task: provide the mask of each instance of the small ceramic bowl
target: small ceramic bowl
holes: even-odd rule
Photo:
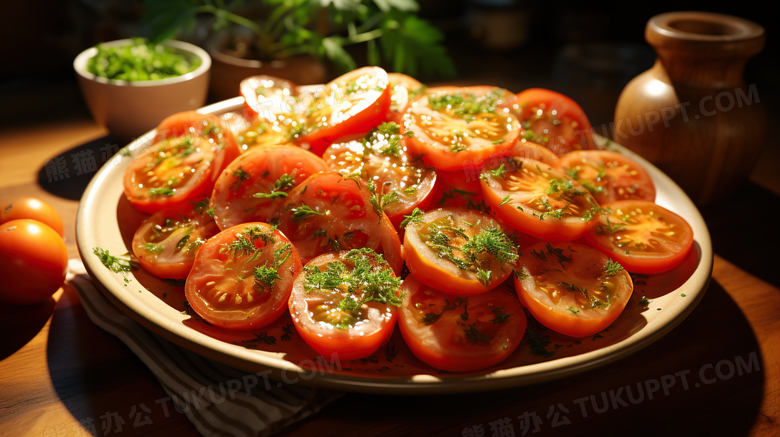
[[[177,112],[198,109],[204,105],[208,89],[211,60],[206,51],[194,45],[179,41],[168,41],[161,44],[172,48],[178,53],[192,60],[200,57],[201,65],[192,72],[176,77],[157,80],[135,81],[110,80],[103,77],[96,76],[86,70],[88,60],[97,54],[95,46],[82,52],[75,59],[73,65],[76,72],[82,92],[91,113],[97,123],[108,128],[110,132],[122,140],[128,142],[153,128],[166,117]],[[117,47],[132,44],[134,40],[124,39],[103,43],[103,47]]]

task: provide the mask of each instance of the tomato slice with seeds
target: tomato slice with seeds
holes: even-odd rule
[[[541,162],[514,157],[506,159],[499,167],[486,168],[483,170],[481,182],[486,202],[498,218],[516,229],[539,238],[566,241],[579,238],[595,225],[597,202],[586,189],[566,175]]]
[[[302,268],[299,256],[289,241],[281,232],[264,223],[247,223],[224,230],[204,244],[197,253],[194,264],[185,284],[185,295],[192,308],[205,320],[213,325],[235,330],[259,329],[275,321],[287,308],[287,302],[292,290],[294,280]]]
[[[156,213],[144,221],[135,233],[132,244],[132,250],[136,258],[145,269],[158,277],[170,279],[185,279],[191,270],[196,254],[205,241],[217,234],[219,230],[208,210],[209,199],[205,198],[197,202],[191,201],[190,205],[174,209],[167,209]]]
[[[333,141],[349,135],[365,133],[384,121],[390,105],[390,91],[386,71],[378,67],[364,67],[341,76],[313,94],[313,100],[305,111],[305,131],[299,142],[316,154],[321,155]],[[301,101],[307,101],[307,96],[302,94]]]
[[[436,169],[425,164],[418,158],[413,157],[407,152],[404,140],[400,135],[400,127],[394,122],[382,124],[358,140],[336,143],[329,147],[322,156],[329,169],[344,176],[357,175],[364,180],[373,182],[383,210],[396,228],[408,213],[417,208],[425,209],[430,201],[436,179]]]
[[[170,116],[161,122],[157,129],[157,134],[164,139],[181,137],[190,138],[197,142],[201,140],[200,148],[204,150],[209,149],[214,155],[213,161],[214,169],[211,174],[211,184],[215,182],[221,171],[241,153],[235,138],[225,120],[216,115],[206,115],[191,111],[187,111]],[[208,141],[209,145],[203,144],[202,140]]]
[[[404,252],[407,267],[418,280],[457,296],[469,296],[486,292],[500,285],[514,270],[514,264],[518,257],[518,248],[502,224],[489,215],[460,208],[442,208],[411,217],[405,229]]]
[[[652,202],[640,200],[623,200],[604,205],[608,212],[599,216],[599,222],[587,235],[588,241],[597,249],[621,263],[627,270],[634,273],[651,274],[661,273],[670,270],[682,262],[692,247],[693,241],[693,231],[689,224],[680,216]]]
[[[596,148],[592,136],[592,127],[583,110],[574,100],[562,94],[546,89],[534,88],[517,93],[517,100],[509,106],[522,124],[522,130],[519,141],[536,143],[544,146],[559,156],[563,156],[572,150],[582,150]]]
[[[156,144],[151,151],[135,159],[126,169],[123,180],[125,196],[139,210],[150,213],[154,213],[166,208],[175,208],[187,206],[188,200],[202,195],[208,191],[214,166],[215,155],[208,140],[181,136]]]
[[[405,296],[399,312],[399,327],[406,343],[417,358],[435,368],[446,371],[463,372],[478,370],[498,364],[507,358],[519,345],[526,329],[527,320],[520,303],[504,285],[478,295],[467,297],[458,297],[424,284],[411,273],[404,281],[401,291]]]
[[[279,228],[292,241],[305,263],[318,256],[327,252],[365,248],[369,248],[382,254],[396,273],[400,274],[403,262],[399,237],[393,226],[387,217],[378,207],[376,196],[370,192],[366,183],[358,178],[349,179],[333,172],[314,174],[291,191],[283,205]]]
[[[389,121],[400,123],[404,112],[409,103],[426,91],[426,86],[410,76],[399,73],[388,73],[389,86],[390,90],[390,99],[391,101],[387,117]]]
[[[409,106],[403,118],[404,135],[408,136],[407,145],[412,153],[423,155],[424,160],[438,169],[447,171],[458,170],[471,166],[512,147],[517,139],[520,131],[519,123],[509,110],[500,106],[514,100],[515,96],[502,88],[479,87],[431,89]]]
[[[632,294],[633,284],[629,274],[617,263],[613,263],[608,257],[596,250],[582,244],[574,243],[542,242],[525,249],[518,263],[514,281],[518,297],[534,318],[548,328],[565,335],[581,338],[593,335],[608,327],[622,313]]]
[[[656,192],[654,184],[649,174],[639,163],[619,153],[608,151],[591,150],[573,152],[561,158],[554,166],[559,170],[566,173],[590,191],[600,205],[619,200],[639,199],[643,200],[654,201]]]
[[[296,278],[289,302],[289,309],[295,326],[302,339],[327,360],[331,360],[334,354],[339,361],[368,358],[390,337],[394,329],[397,316],[397,307],[402,301],[397,295],[401,282],[387,262],[369,248],[325,254],[317,257],[308,263],[301,274]]]
[[[295,187],[313,174],[326,170],[325,164],[319,157],[301,148],[288,146],[266,146],[254,149],[235,160],[223,171],[214,189],[211,204],[216,222],[220,229],[225,229],[247,222],[270,222],[277,219],[288,194]]]
[[[265,108],[274,106],[274,100],[283,99],[297,94],[297,88],[295,84],[287,80],[271,76],[263,75],[259,75],[246,78],[241,81],[239,88],[241,96],[244,97],[244,112],[249,120],[255,119],[258,115],[265,112]]]

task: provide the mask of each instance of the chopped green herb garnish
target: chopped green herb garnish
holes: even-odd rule
[[[309,206],[304,204],[304,205],[297,207],[292,208],[293,213],[291,217],[294,222],[300,222],[310,217],[315,216],[320,216],[325,214],[314,210],[309,207]]]
[[[505,323],[507,319],[512,315],[508,314],[503,311],[503,307],[497,307],[492,309],[492,311],[496,316],[492,321],[493,324],[501,324]]]
[[[466,337],[471,343],[472,345],[476,344],[480,342],[485,343],[489,343],[493,338],[485,334],[480,331],[475,322],[464,329]]]
[[[237,179],[230,185],[229,190],[233,190],[237,193],[243,183],[252,177],[240,167],[236,170],[235,170],[232,176]]]
[[[158,244],[151,243],[147,243],[140,247],[145,250],[152,253],[157,254],[161,253],[163,251],[163,247]]]
[[[400,228],[405,228],[410,222],[415,223],[420,223],[422,220],[425,212],[418,208],[415,208],[410,215],[406,215],[404,219],[400,224]]]
[[[605,269],[606,275],[608,277],[613,276],[620,272],[624,270],[623,266],[617,262],[613,262],[612,259],[609,259]]]
[[[511,200],[511,195],[508,194],[505,198],[504,197],[499,205],[499,208],[504,205],[510,202]]]
[[[171,187],[162,187],[158,188],[152,188],[148,191],[150,196],[155,196],[164,195],[169,197],[174,195],[175,194],[175,190],[170,188]]]

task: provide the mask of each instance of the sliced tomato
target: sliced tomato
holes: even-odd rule
[[[208,208],[209,200],[205,198],[188,206],[160,211],[145,220],[135,233],[132,244],[132,251],[142,266],[151,273],[161,278],[176,279],[185,279],[189,273],[195,260],[195,256],[200,248],[208,239],[217,234],[219,230]]]
[[[509,106],[522,124],[523,130],[520,136],[519,142],[530,142],[539,144],[544,146],[559,156],[563,156],[572,150],[582,150],[596,148],[592,136],[592,127],[584,112],[579,105],[570,98],[554,91],[538,88],[533,88],[518,93],[516,101]]]
[[[654,184],[648,172],[637,162],[619,153],[609,151],[593,150],[577,151],[570,153],[558,160],[555,166],[558,170],[566,173],[590,191],[599,203],[603,204],[619,200],[637,199],[654,201],[656,192]]]
[[[365,248],[369,248],[382,254],[396,273],[400,274],[403,262],[399,237],[393,226],[385,214],[379,209],[375,194],[371,193],[366,183],[358,178],[349,179],[333,172],[314,174],[291,191],[283,206],[279,228],[293,242],[305,263],[326,252]]]
[[[325,164],[319,157],[301,148],[290,146],[267,146],[253,149],[232,162],[222,173],[214,189],[211,204],[217,224],[222,230],[246,222],[270,222],[277,219],[288,194],[295,187],[313,174],[326,170]]]
[[[633,283],[627,271],[598,251],[582,244],[574,243],[541,242],[526,249],[518,262],[514,282],[519,299],[538,322],[561,334],[580,338],[593,335],[603,330],[618,318],[628,302],[633,290]]]
[[[253,120],[261,113],[266,113],[268,107],[273,107],[275,102],[286,97],[295,96],[297,93],[297,88],[295,84],[287,80],[271,76],[263,75],[251,76],[242,80],[239,86],[241,96],[244,97],[244,113],[249,120]]]
[[[135,208],[145,212],[152,213],[168,208],[179,208],[188,205],[188,201],[208,192],[214,167],[215,155],[209,142],[204,139],[197,139],[190,136],[181,136],[155,145],[150,152],[139,157],[130,164],[125,171],[123,182],[125,195]]]
[[[427,87],[412,77],[401,73],[388,73],[391,103],[388,111],[387,120],[400,123],[404,112],[409,103],[426,91]]]
[[[317,257],[308,263],[301,274],[296,278],[289,304],[290,313],[297,331],[303,340],[326,359],[331,360],[334,354],[339,361],[368,358],[390,337],[394,329],[397,315],[397,307],[402,302],[397,294],[401,283],[400,278],[396,278],[392,268],[378,255],[369,248],[325,254]]]
[[[511,274],[518,256],[518,248],[502,224],[487,214],[460,208],[441,208],[411,218],[405,229],[404,252],[407,267],[414,276],[427,285],[434,286],[455,296],[469,296],[482,293],[498,286]]]
[[[364,67],[341,76],[314,93],[310,100],[305,93],[301,93],[301,102],[312,100],[305,112],[305,131],[299,142],[304,147],[309,147],[316,155],[321,155],[333,141],[349,135],[365,133],[385,120],[390,104],[390,92],[387,73],[379,67]]]
[[[587,234],[587,238],[595,248],[618,261],[629,271],[634,273],[653,274],[665,272],[680,264],[691,249],[693,242],[693,231],[689,224],[680,216],[652,202],[640,200],[625,200],[606,204],[607,213],[600,215],[598,224]]]
[[[383,210],[396,228],[408,213],[417,208],[425,209],[430,201],[436,179],[436,170],[411,155],[407,152],[404,139],[400,134],[400,127],[394,122],[384,123],[358,140],[334,143],[322,156],[329,169],[344,176],[357,175],[364,180],[373,182]]]
[[[514,100],[515,96],[507,91],[499,88],[481,86],[477,87],[432,89],[427,91],[425,95],[410,104],[403,118],[403,134],[408,137],[407,144],[411,153],[423,155],[424,160],[438,169],[447,171],[460,170],[474,165],[511,148],[515,143],[520,132],[520,126],[514,115],[506,108],[500,107]]]
[[[411,273],[404,281],[401,291],[405,296],[399,312],[399,327],[405,341],[417,358],[435,368],[446,371],[463,372],[478,370],[495,365],[506,359],[519,345],[524,334],[527,321],[520,302],[503,286],[478,295],[467,297],[457,297],[422,283]]]
[[[264,223],[247,223],[224,230],[204,244],[197,253],[194,264],[185,284],[185,295],[192,308],[206,321],[216,326],[238,330],[262,328],[273,322],[286,310],[294,279],[302,268],[299,256],[289,241],[281,232]]]
[[[481,182],[486,202],[498,218],[507,224],[525,233],[544,239],[563,241],[573,240],[582,237],[596,222],[597,202],[586,189],[566,175],[541,162],[513,157],[507,159],[497,167],[483,169]]]

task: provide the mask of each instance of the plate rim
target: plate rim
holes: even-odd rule
[[[645,166],[654,179],[658,178],[672,189],[676,204],[683,203],[685,208],[695,212],[695,221],[700,222],[702,231],[694,236],[700,252],[699,264],[688,279],[676,289],[694,287],[697,293],[667,322],[635,334],[617,343],[577,355],[470,376],[438,378],[426,374],[421,377],[369,377],[332,373],[308,371],[301,367],[277,357],[267,356],[214,338],[180,323],[176,323],[157,312],[140,313],[147,307],[120,287],[113,289],[115,274],[104,267],[96,257],[92,256],[88,238],[88,213],[97,207],[95,198],[100,184],[112,174],[113,160],[106,162],[91,180],[80,200],[76,224],[76,240],[79,254],[90,277],[104,296],[131,318],[149,330],[178,345],[208,358],[239,369],[278,380],[290,380],[289,374],[303,385],[357,392],[393,394],[435,394],[475,392],[530,385],[562,378],[598,368],[638,352],[669,333],[691,313],[702,299],[710,283],[714,257],[709,230],[699,211],[690,199],[674,181],[647,160],[614,142],[610,142],[614,148]],[[243,97],[235,97],[203,107],[196,112],[206,115],[240,111],[244,102]],[[154,138],[156,130],[152,129],[126,146],[133,152]],[[604,142],[603,138],[594,133],[597,140]]]

